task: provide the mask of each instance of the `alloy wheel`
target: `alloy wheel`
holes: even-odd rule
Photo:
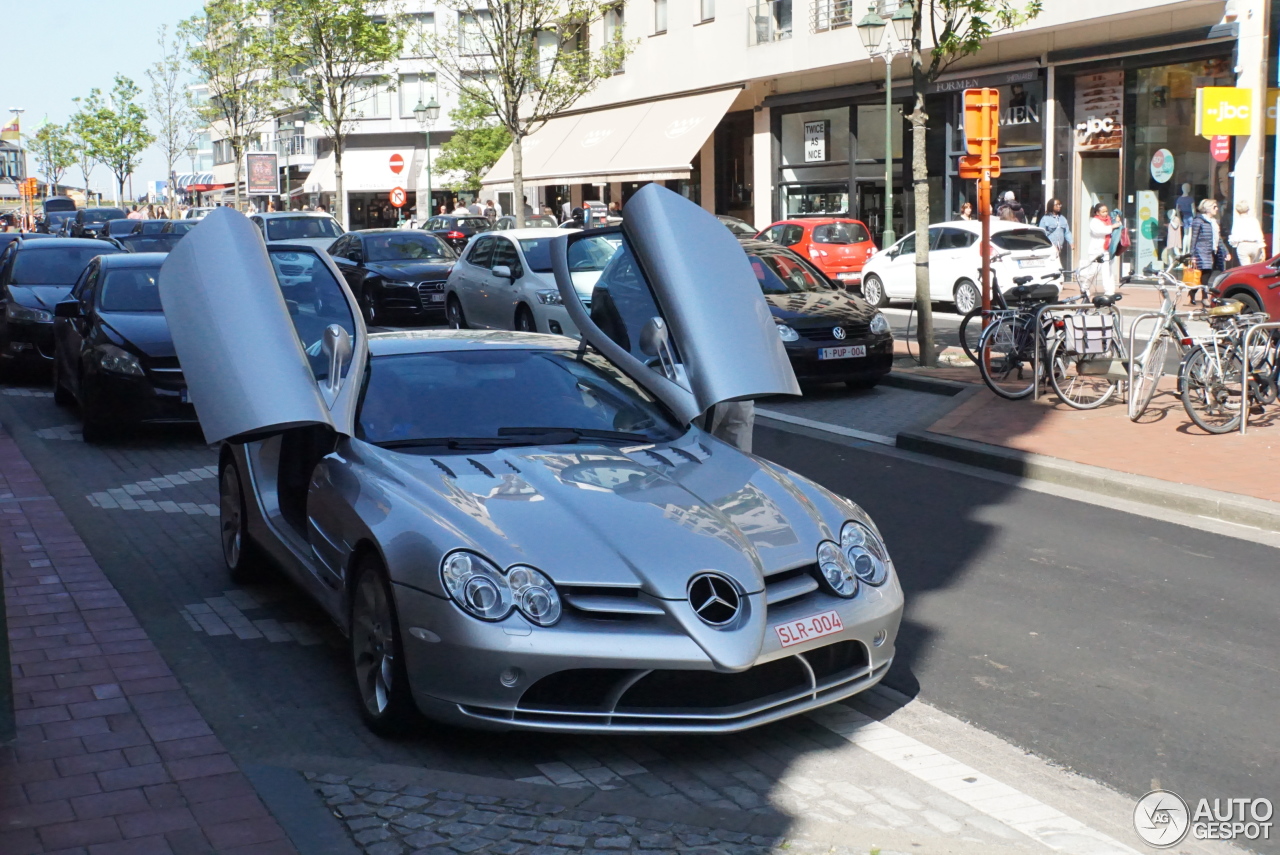
[[[971,281],[966,279],[961,281],[956,288],[955,295],[955,303],[957,310],[960,314],[966,314],[979,307],[981,298],[976,285]]]
[[[239,565],[243,547],[242,536],[243,517],[242,512],[241,489],[238,474],[234,465],[226,465],[223,469],[220,487],[220,530],[224,559],[228,568],[235,570]]]
[[[376,717],[383,715],[390,704],[395,672],[395,645],[391,613],[384,588],[376,572],[367,571],[361,575],[352,607],[352,645],[357,683],[361,698],[369,714]]]
[[[862,283],[863,295],[867,302],[876,307],[881,307],[886,303],[883,286],[883,284],[877,276],[873,275],[866,278]]]

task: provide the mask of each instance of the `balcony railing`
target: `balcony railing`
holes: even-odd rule
[[[792,34],[792,12],[793,0],[751,0],[748,6],[748,46],[754,46],[791,38]]]
[[[854,7],[853,0],[812,0],[811,11],[811,31],[815,33],[851,26],[854,22],[853,11]]]

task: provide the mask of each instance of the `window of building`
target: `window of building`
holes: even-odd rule
[[[715,0],[700,0],[700,19],[703,23],[715,19]]]
[[[426,103],[438,94],[436,76],[433,72],[424,74],[406,74],[401,76],[398,90],[399,100],[399,117],[404,118],[414,118],[413,109],[419,103]]]
[[[654,34],[661,34],[666,32],[667,28],[667,0],[654,0]]]
[[[603,20],[604,43],[609,43],[617,39],[625,38],[625,29],[624,6],[620,4],[604,11]],[[616,73],[621,74],[625,69],[621,66]]]
[[[402,52],[402,57],[424,57],[433,55],[431,41],[436,35],[435,13],[416,13],[409,15],[408,25],[406,29],[404,46]]]
[[[749,45],[764,44],[779,40],[790,38],[792,34],[792,11],[793,0],[753,0],[748,7],[749,26]]]
[[[212,147],[213,151],[213,160],[215,164],[223,164],[233,162],[234,158],[231,141],[227,139],[213,141]]]
[[[391,114],[391,93],[386,82],[382,82],[372,78],[368,78],[357,82],[350,109],[350,115],[354,118],[389,118]]]
[[[492,24],[492,17],[489,11],[480,11],[477,15],[459,14],[458,30],[459,34],[459,50],[465,55],[480,55],[488,53],[487,41],[484,35],[486,28],[491,32]]]

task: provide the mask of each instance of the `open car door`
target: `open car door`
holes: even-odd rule
[[[639,190],[627,204],[621,227],[587,230],[559,239],[552,245],[552,262],[562,302],[584,338],[689,422],[716,404],[800,391],[775,324],[748,259],[736,238],[711,214],[681,196],[652,183]],[[589,296],[574,287],[574,273],[601,271]]]
[[[159,286],[162,304],[189,393],[207,441],[247,442],[298,427],[322,425],[348,436],[352,431],[359,382],[367,359],[366,332],[351,296],[330,258],[310,247],[274,245],[268,250],[258,229],[241,214],[229,208],[217,208],[177,244],[160,269]]]

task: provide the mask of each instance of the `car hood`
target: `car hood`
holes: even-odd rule
[[[326,237],[322,238],[302,238],[272,241],[268,241],[266,245],[282,244],[306,246],[326,251],[339,239],[335,237]]]
[[[101,323],[120,339],[120,343],[129,346],[148,357],[161,358],[174,357],[176,354],[164,312],[100,312],[99,316]]]
[[[370,262],[366,263],[366,268],[389,279],[396,280],[415,280],[427,278],[446,278],[453,266],[453,262],[429,262],[413,260],[391,261]]]
[[[456,536],[459,545],[484,555],[503,567],[525,562],[546,572],[558,586],[635,589],[660,600],[687,601],[689,581],[700,572],[713,571],[734,579],[755,604],[753,621],[764,638],[763,580],[772,573],[813,564],[820,541],[837,539],[844,519],[866,519],[852,504],[808,481],[693,430],[676,442],[659,446],[571,445],[509,449],[487,454],[418,455],[362,446],[389,478],[382,485],[400,495],[362,495],[360,504],[381,509],[414,505]],[[747,668],[758,654],[758,645],[743,645],[737,635],[708,629],[687,608],[668,609],[712,659],[727,669]],[[404,581],[443,594],[434,564],[419,578]],[[422,528],[405,517],[406,538]]]
[[[602,271],[579,271],[570,274],[576,291],[583,302],[589,305],[593,294],[595,284],[600,277]],[[557,287],[553,272],[531,271],[526,273],[526,277],[531,278],[544,287],[553,289]]]
[[[9,289],[12,299],[24,306],[52,311],[56,303],[66,299],[69,295],[74,282],[66,285],[33,285],[27,286],[11,285]]]
[[[867,304],[858,302],[848,296],[837,291],[823,292],[797,293],[784,295],[764,295],[774,318],[797,328],[803,328],[808,325],[845,324],[868,324],[877,311]]]

